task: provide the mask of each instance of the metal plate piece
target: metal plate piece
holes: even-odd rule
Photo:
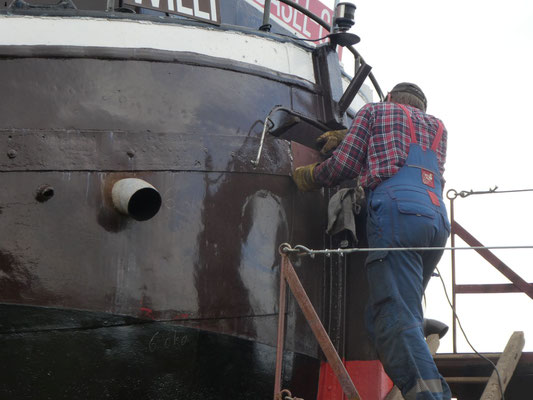
[[[291,110],[279,108],[273,111],[269,117],[272,124],[272,126],[269,131],[271,135],[290,141],[294,141],[312,149],[316,149],[316,139],[329,128],[318,121],[295,112]]]

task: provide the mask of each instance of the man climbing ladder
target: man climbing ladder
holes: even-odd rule
[[[330,158],[321,163],[297,168],[292,176],[299,189],[304,191],[315,190],[323,186],[332,186],[344,180],[358,177],[367,194],[367,231],[369,248],[419,247],[444,247],[450,230],[445,206],[442,199],[444,162],[446,154],[446,131],[441,121],[425,112],[427,105],[426,97],[419,87],[410,83],[400,83],[389,93],[385,102],[367,104],[357,114],[348,132],[336,131],[326,133],[318,139],[325,142],[323,152],[338,146]],[[431,275],[442,255],[442,251],[380,251],[370,252],[366,262],[370,294],[367,309],[367,329],[373,340],[385,370],[407,400],[451,400],[450,389],[438,371],[424,339],[422,297]]]

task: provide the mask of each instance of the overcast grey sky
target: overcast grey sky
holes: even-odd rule
[[[398,81],[410,81],[419,84],[428,97],[428,112],[442,119],[448,130],[448,156],[445,175],[447,182],[445,190],[485,190],[497,185],[501,190],[533,188],[532,166],[533,129],[529,119],[533,114],[532,104],[533,80],[530,75],[533,70],[533,2],[529,0],[488,1],[428,0],[352,0],[356,5],[356,24],[351,30],[362,38],[356,47],[370,65],[384,92],[391,89]],[[494,295],[458,295],[458,314],[471,341],[478,351],[502,351],[513,330],[524,330],[526,335],[526,350],[533,351],[533,301],[523,294],[498,294]],[[533,245],[533,193],[478,196],[455,200],[456,219],[485,245]],[[505,278],[473,251],[462,251],[457,254],[458,283],[506,283]],[[442,320],[451,325],[451,313],[438,278],[434,278],[428,287],[426,316]],[[527,281],[533,282],[533,250],[497,250],[497,255]],[[450,252],[446,252],[439,266],[446,283],[450,282]],[[440,351],[451,352],[451,333],[441,343]],[[468,352],[469,347],[458,332],[458,350]],[[347,67],[352,62],[348,56],[343,60]],[[321,0],[332,7],[334,0]],[[465,245],[459,240],[457,246]]]

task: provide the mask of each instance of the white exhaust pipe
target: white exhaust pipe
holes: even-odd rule
[[[134,219],[140,221],[145,221],[155,216],[160,209],[162,201],[161,196],[155,187],[142,179],[132,178],[127,178],[117,181],[112,188],[112,200],[115,207],[119,212],[130,216]]]

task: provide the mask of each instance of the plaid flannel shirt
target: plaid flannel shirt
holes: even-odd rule
[[[361,185],[365,188],[373,189],[381,182],[392,176],[404,165],[409,148],[410,136],[408,117],[399,106],[391,102],[370,103],[361,108],[355,117],[346,137],[334,152],[332,156],[317,166],[314,171],[314,180],[323,186],[330,187],[344,180],[354,178],[359,176]],[[437,132],[438,126],[438,120],[416,108],[407,106],[412,118],[419,144],[425,149],[430,147]],[[445,128],[437,151],[437,156],[441,175],[443,174],[446,154],[447,133]]]

